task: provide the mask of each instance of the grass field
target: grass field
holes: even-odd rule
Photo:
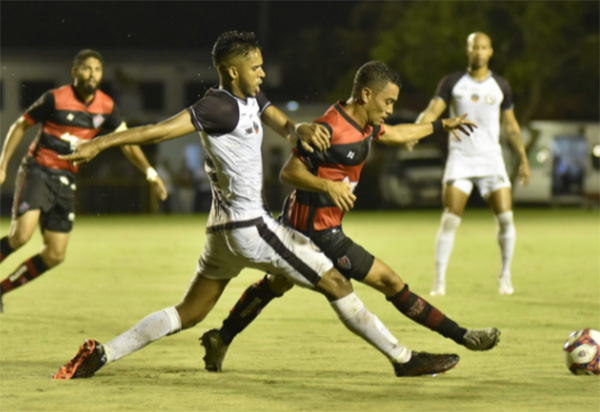
[[[208,328],[217,327],[246,286],[263,275],[249,270],[234,279],[209,317],[195,328],[164,339],[99,371],[92,380],[52,381],[49,376],[73,356],[85,337],[105,342],[125,330],[147,314],[178,302],[185,290],[203,246],[205,216],[161,216],[79,217],[65,264],[5,298],[5,313],[0,316],[0,411],[490,411],[600,411],[600,378],[571,376],[563,362],[562,345],[570,331],[585,327],[600,329],[600,225],[598,211],[578,210],[525,209],[516,211],[517,247],[513,268],[515,295],[503,298],[497,294],[496,278],[499,266],[494,223],[489,210],[468,209],[458,233],[448,275],[447,297],[428,297],[432,279],[434,239],[440,212],[351,212],[344,224],[348,234],[391,266],[419,293],[465,327],[498,326],[502,331],[502,342],[493,352],[473,353],[404,318],[375,291],[356,284],[358,294],[404,344],[416,350],[455,352],[462,357],[456,369],[437,377],[395,378],[387,359],[345,330],[321,295],[297,288],[265,309],[259,320],[233,343],[221,374],[204,372],[198,337]],[[40,248],[38,234],[32,241],[2,264],[2,276]],[[9,219],[3,219],[0,232],[6,234]]]

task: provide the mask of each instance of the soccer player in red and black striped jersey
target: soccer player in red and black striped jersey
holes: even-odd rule
[[[396,145],[423,138],[438,130],[452,131],[473,129],[476,125],[462,116],[426,124],[384,125],[384,120],[391,115],[400,90],[400,77],[382,62],[372,61],[363,65],[356,74],[351,97],[345,102],[339,101],[315,122],[324,126],[330,131],[331,138],[330,147],[324,152],[308,152],[301,146],[296,147],[280,174],[281,180],[297,188],[286,201],[282,215],[285,222],[310,237],[345,277],[362,282],[380,291],[395,308],[409,318],[472,350],[489,350],[497,344],[500,332],[496,329],[470,330],[461,327],[419,296],[413,293],[394,270],[345,235],[342,228],[342,220],[345,213],[353,208],[356,198],[353,193],[373,140],[389,145]],[[233,338],[247,326],[274,297],[280,296],[292,287],[291,283],[280,277],[269,274],[248,288],[233,308],[220,330],[210,330],[200,338],[206,349],[205,364],[207,370],[220,371],[226,351]]]
[[[39,222],[44,244],[40,253],[33,256],[21,264],[0,283],[0,313],[3,309],[2,298],[6,293],[22,286],[63,261],[74,219],[75,175],[79,167],[69,161],[60,159],[59,155],[71,153],[79,143],[93,139],[102,131],[108,132],[127,129],[112,98],[98,89],[103,73],[103,58],[97,51],[87,49],[81,51],[75,56],[72,71],[74,83],[46,92],[13,123],[9,130],[0,155],[0,185],[5,181],[8,163],[27,129],[36,124],[41,124],[40,130],[22,161],[16,180],[11,223],[9,234],[0,239],[0,263],[12,253],[24,245],[31,237]],[[145,173],[161,200],[166,199],[167,193],[163,182],[149,163],[139,146],[124,146],[123,151],[132,164]]]

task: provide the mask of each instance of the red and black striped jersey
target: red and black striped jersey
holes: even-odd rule
[[[326,152],[320,152],[316,150],[312,153],[306,152],[299,143],[294,150],[294,154],[300,158],[314,174],[322,178],[337,181],[347,181],[354,187],[359,181],[361,172],[369,152],[372,140],[377,139],[386,132],[383,125],[361,127],[344,111],[344,103],[339,101],[329,108],[324,115],[314,122],[324,125],[331,133],[331,145]],[[285,214],[286,220],[296,229],[309,234],[341,225],[344,212],[336,207],[326,194],[306,191],[297,189],[290,195]]]
[[[59,88],[48,91],[27,109],[23,115],[27,122],[32,125],[38,123],[42,124],[40,131],[30,146],[27,155],[34,158],[37,163],[51,169],[68,171],[74,173],[78,170],[78,166],[73,166],[69,161],[58,159],[58,155],[71,153],[70,144],[60,139],[63,134],[67,133],[83,140],[90,140],[97,136],[101,131],[112,132],[123,122],[112,98],[100,90],[96,91],[94,98],[88,105],[78,98],[72,85],[66,85]]]

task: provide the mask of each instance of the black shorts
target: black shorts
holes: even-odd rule
[[[313,241],[334,264],[337,269],[347,278],[362,281],[370,271],[374,261],[374,257],[361,246],[355,243],[348,237],[344,233],[340,227],[334,228],[314,233],[311,237]]]
[[[40,223],[42,230],[47,229],[51,231],[69,233],[72,229],[74,219],[75,189],[74,176],[68,172],[55,172],[36,163],[31,158],[26,157],[21,164],[16,179],[12,214],[13,220],[32,210],[41,210]]]

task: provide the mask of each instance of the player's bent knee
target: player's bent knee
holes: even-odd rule
[[[41,255],[44,262],[49,267],[53,267],[57,266],[63,262],[65,262],[64,261],[66,257],[66,253],[62,252],[48,252],[44,251]]]
[[[9,243],[11,247],[15,250],[18,249],[27,243],[30,239],[32,235],[31,233],[24,233],[17,231],[16,232],[9,235]]]
[[[325,295],[330,301],[342,298],[353,292],[353,289],[350,281],[334,268],[333,268],[324,274],[319,282],[316,286],[316,290]]]

